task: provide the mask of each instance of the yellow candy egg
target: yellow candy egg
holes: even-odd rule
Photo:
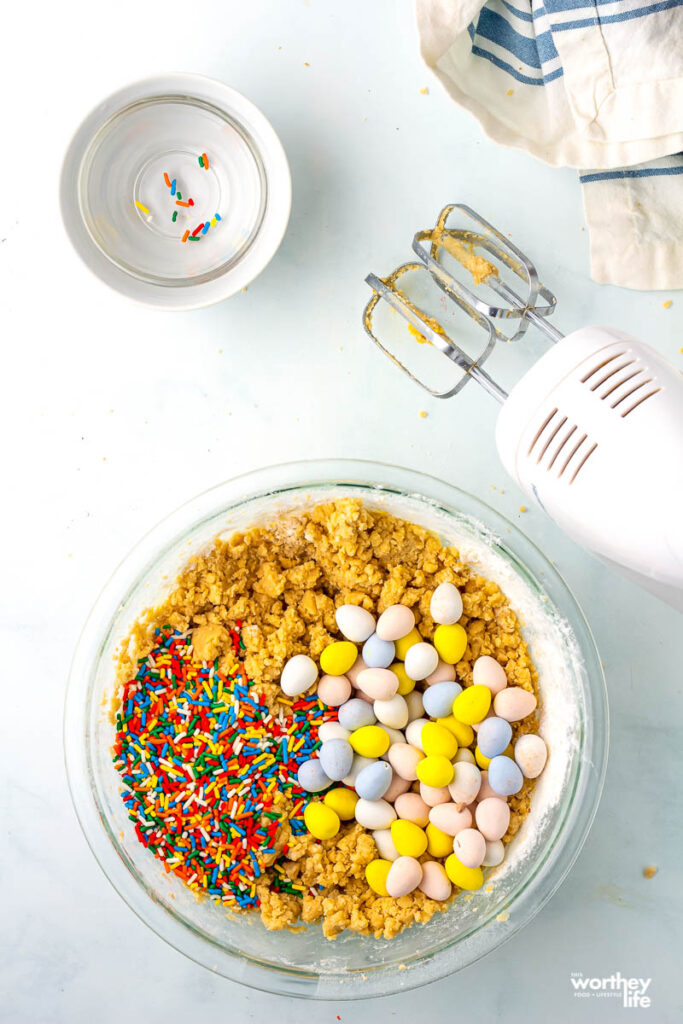
[[[373,758],[381,757],[390,747],[390,738],[387,732],[379,726],[370,725],[359,728],[350,734],[349,742],[356,753],[364,757]]]
[[[457,720],[470,725],[482,722],[490,709],[492,696],[489,688],[482,685],[472,685],[464,690],[456,697],[453,703],[453,715]]]
[[[416,773],[419,781],[433,788],[441,788],[446,786],[453,780],[454,774],[454,769],[452,764],[449,759],[442,755],[436,754],[426,757],[416,765]]]
[[[408,634],[395,642],[395,652],[397,660],[404,661],[407,651],[416,644],[422,642],[423,639],[416,626]]]
[[[439,625],[434,633],[433,642],[439,655],[444,662],[451,665],[455,664],[461,660],[467,647],[467,634],[464,628],[457,624]]]
[[[397,661],[390,666],[390,670],[396,675],[399,681],[398,694],[402,696],[406,696],[414,690],[415,686],[415,681],[411,680],[407,675],[403,664]]]
[[[357,794],[354,790],[341,787],[329,791],[323,798],[323,802],[335,812],[342,821],[352,820],[354,817],[356,804],[359,798]]]
[[[455,757],[458,747],[457,741],[453,733],[443,726],[435,722],[428,722],[422,727],[420,738],[425,755],[442,755],[450,760]]]
[[[475,759],[478,766],[483,770],[487,770],[491,760],[491,758],[485,756],[481,751],[478,744],[475,749]]]
[[[432,857],[439,858],[445,858],[452,854],[453,848],[453,837],[448,835],[442,831],[431,822],[426,827],[426,833],[428,842],[427,851]]]
[[[470,891],[479,889],[483,884],[483,873],[480,867],[474,868],[469,868],[460,862],[455,854],[451,854],[445,862],[445,869],[449,878],[454,885],[461,889]]]
[[[319,801],[311,801],[304,810],[304,821],[309,832],[316,838],[320,840],[332,839],[338,832],[340,827],[340,820],[338,814],[330,807]]]
[[[392,822],[391,827],[391,838],[399,855],[418,858],[426,851],[428,844],[428,839],[424,830],[411,821],[399,819]]]
[[[367,863],[365,870],[365,876],[369,886],[378,895],[386,897],[388,894],[386,887],[386,881],[391,865],[391,861],[379,858]]]
[[[447,717],[437,719],[436,724],[442,726],[447,729],[455,736],[460,748],[469,747],[474,739],[474,732],[470,725],[457,720],[453,715]]]
[[[320,656],[320,665],[323,673],[333,676],[339,676],[345,674],[353,665],[358,655],[357,646],[350,641],[335,641],[325,647]]]

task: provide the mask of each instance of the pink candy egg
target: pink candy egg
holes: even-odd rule
[[[383,641],[395,641],[401,639],[409,634],[415,625],[415,617],[412,609],[400,604],[389,606],[380,616],[376,625],[376,634]]]
[[[347,677],[344,675],[337,676],[323,675],[318,682],[317,693],[318,698],[326,705],[330,707],[337,707],[344,703],[350,698],[352,689],[351,684]]]
[[[494,696],[507,687],[507,679],[505,671],[501,665],[492,656],[484,655],[475,660],[473,667],[473,684],[487,686],[491,691]]]
[[[439,659],[436,669],[430,675],[426,677],[425,681],[426,685],[430,686],[439,682],[446,681],[455,681],[456,676],[455,667]]]
[[[461,831],[472,827],[473,819],[471,811],[465,807],[459,811],[454,803],[444,803],[432,807],[429,813],[429,820],[438,829],[450,836],[455,836]]]
[[[424,713],[424,707],[421,693],[415,689],[405,697],[405,698],[409,713],[409,722],[411,722],[422,717]]]
[[[515,760],[525,777],[531,779],[537,778],[543,770],[547,757],[547,746],[541,737],[535,734],[525,734],[518,739],[514,748],[514,754]]]
[[[510,808],[505,801],[497,797],[489,797],[478,803],[476,808],[475,819],[478,830],[487,841],[501,840],[508,828],[510,819]]]
[[[395,898],[407,895],[416,889],[422,880],[422,868],[419,862],[415,858],[406,856],[399,856],[392,864],[387,877],[386,886],[388,894]]]
[[[473,801],[479,793],[481,785],[481,773],[477,766],[466,761],[462,761],[454,763],[454,778],[448,787],[450,796],[454,803],[467,805]]]
[[[481,782],[479,791],[477,795],[477,799],[479,802],[490,797],[496,797],[502,799],[506,799],[499,796],[491,787],[488,781],[488,772],[485,770],[481,772]]]
[[[453,846],[454,852],[461,863],[470,868],[476,868],[481,865],[486,853],[486,841],[483,835],[476,829],[468,828],[459,832],[454,839]]]
[[[397,814],[399,818],[410,821],[424,829],[430,819],[430,808],[418,794],[410,792],[406,792],[396,798],[394,806]]]
[[[519,687],[508,687],[496,695],[494,699],[494,707],[495,715],[509,722],[521,721],[534,711],[537,705],[537,700],[534,694]]]
[[[367,667],[362,657],[359,655],[353,665],[345,674],[354,687],[358,685],[358,676],[360,672],[366,670]]]
[[[437,901],[444,901],[450,898],[452,887],[444,868],[438,861],[426,861],[422,866],[422,879],[419,885],[420,890],[430,899]]]
[[[376,668],[367,668],[358,673],[356,684],[365,694],[375,700],[383,701],[388,700],[396,694],[398,689],[398,677],[388,669]]]
[[[419,789],[420,795],[426,804],[430,807],[434,807],[444,803],[450,802],[450,795],[447,787],[433,787],[420,783]]]
[[[411,782],[402,778],[394,771],[392,781],[383,798],[386,802],[394,803],[397,797],[409,790],[411,786]]]
[[[416,765],[423,759],[424,755],[415,748],[406,743],[395,743],[390,746],[387,755],[387,759],[398,776],[405,780],[414,781],[417,779]]]

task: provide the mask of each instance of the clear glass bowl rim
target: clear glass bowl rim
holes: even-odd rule
[[[72,661],[65,702],[64,745],[67,775],[74,807],[86,840],[106,877],[137,916],[169,944],[203,966],[250,987],[282,995],[322,999],[347,999],[385,995],[431,983],[467,966],[507,941],[535,916],[562,883],[583,846],[599,804],[607,763],[609,722],[605,681],[595,642],[581,610],[563,578],[535,544],[512,523],[481,500],[433,476],[402,467],[367,460],[323,459],[279,464],[238,475],[201,493],[164,518],[135,545],[106,583],[85,624]],[[572,629],[586,663],[587,702],[590,710],[582,737],[581,758],[573,796],[557,837],[512,901],[511,923],[485,919],[475,933],[435,952],[419,956],[400,974],[392,966],[361,979],[347,974],[321,976],[309,971],[268,966],[209,942],[166,911],[128,871],[102,821],[90,778],[87,749],[88,689],[93,670],[122,601],[161,556],[202,522],[254,500],[333,487],[358,488],[359,497],[362,491],[424,497],[445,513],[482,522],[496,536],[496,548],[535,591],[547,594]],[[487,940],[482,949],[481,934],[485,927]],[[543,573],[542,585],[535,573]]]

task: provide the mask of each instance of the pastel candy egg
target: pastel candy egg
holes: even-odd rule
[[[485,718],[491,704],[491,692],[487,687],[472,685],[464,690],[455,699],[453,703],[453,716],[460,722],[471,725],[481,721]]]
[[[318,677],[318,670],[316,664],[308,655],[298,654],[289,659],[284,666],[280,680],[280,687],[287,696],[293,697],[301,695],[313,685]]]
[[[491,758],[503,753],[510,741],[512,734],[511,725],[505,720],[494,716],[486,719],[482,722],[477,734],[478,740],[478,747],[484,756]]]
[[[399,777],[406,780],[413,781],[417,780],[417,767],[420,761],[424,758],[424,754],[420,751],[407,743],[397,743],[390,746],[388,752],[388,760],[394,770]]]
[[[309,832],[316,838],[320,840],[332,839],[338,832],[340,827],[340,818],[334,810],[320,801],[310,801],[304,811],[304,822]]]
[[[428,785],[420,781],[419,788],[419,794],[424,801],[430,808],[450,801],[450,795],[447,787],[435,787]]]
[[[353,759],[351,770],[347,776],[342,780],[346,786],[354,787],[359,773],[367,766],[375,763],[376,759],[363,756],[356,754]]]
[[[464,748],[460,748],[457,753],[455,758],[455,762],[466,762],[471,764],[475,764],[475,759],[474,755],[470,749]],[[319,734],[320,736],[320,729]]]
[[[392,729],[401,730],[408,722],[409,715],[408,706],[404,698],[400,694],[396,694],[392,697],[385,700],[376,700],[373,705],[373,710],[378,721]]]
[[[498,795],[509,796],[518,793],[523,786],[524,778],[520,769],[514,760],[503,755],[499,755],[492,758],[488,768],[488,780],[491,787]]]
[[[397,859],[399,855],[394,846],[391,836],[390,828],[372,831],[372,836],[376,847],[380,857],[389,861],[393,861]]]
[[[480,802],[491,797],[500,797],[491,787],[488,780],[488,771],[485,770],[481,772],[481,783],[479,791],[476,798],[478,802]]]
[[[383,723],[381,727],[387,734],[390,740],[390,744],[406,742],[404,734],[401,730],[395,729]],[[382,757],[386,760],[388,760],[388,755],[386,752]]]
[[[320,701],[326,705],[332,707],[337,707],[348,701],[351,696],[352,687],[350,682],[345,675],[333,676],[327,675],[323,675],[318,683],[317,690],[317,695]]]
[[[505,847],[502,840],[496,840],[490,841],[486,840],[486,852],[481,866],[488,867],[494,867],[499,865],[503,861],[505,853]]]
[[[405,697],[408,709],[409,717],[409,723],[423,716],[424,709],[423,700],[423,694],[416,690],[414,690]]]
[[[426,757],[418,763],[416,770],[419,781],[430,787],[437,788],[446,787],[452,781],[454,774],[454,768],[451,762],[446,756],[439,754],[433,754]]]
[[[415,626],[406,636],[395,642],[395,656],[400,661],[405,661],[407,653],[410,648],[418,643],[422,642],[422,637],[418,629]]]
[[[336,609],[335,617],[338,628],[345,638],[355,644],[364,643],[372,634],[375,630],[375,618],[370,612],[360,606],[345,604]]]
[[[372,831],[376,830],[387,829],[396,818],[396,813],[392,805],[382,799],[371,801],[360,798],[355,806],[355,817],[357,822],[364,827]]]
[[[366,694],[374,700],[388,700],[396,694],[398,689],[398,678],[391,670],[383,668],[368,668],[358,674],[357,684]]]
[[[386,886],[387,879],[391,865],[391,861],[383,859],[375,859],[367,864],[365,870],[365,876],[369,886],[374,892],[383,897],[389,896]]]
[[[410,647],[405,656],[405,669],[408,676],[412,679],[418,681],[423,680],[437,668],[439,658],[436,649],[430,644],[422,641]]]
[[[463,890],[470,891],[478,890],[483,884],[483,873],[480,867],[470,868],[460,862],[458,858],[455,854],[451,854],[447,859],[444,866],[448,877],[454,885]]]
[[[458,694],[462,692],[462,688],[458,683],[451,681],[441,681],[430,686],[423,694],[423,704],[425,712],[431,717],[436,719],[450,715],[453,703]]]
[[[467,645],[467,634],[464,628],[458,624],[439,625],[435,631],[433,641],[439,656],[444,662],[452,665],[457,663],[463,658]]]
[[[483,685],[488,687],[494,695],[507,687],[507,680],[505,670],[492,656],[484,655],[476,659],[473,666],[473,683],[476,685]]]
[[[429,821],[441,831],[452,837],[456,836],[461,831],[472,827],[473,819],[471,813],[466,807],[459,811],[457,805],[449,802],[432,807],[429,813]]]
[[[408,635],[415,626],[415,617],[412,609],[400,604],[396,604],[389,607],[381,614],[377,622],[376,633],[381,640],[390,641],[396,641]]]
[[[358,698],[353,698],[339,707],[338,718],[340,725],[351,732],[361,727],[374,724],[376,720],[372,706],[365,701]]]
[[[429,855],[433,857],[444,858],[448,857],[452,852],[453,844],[453,837],[442,831],[431,822],[427,824],[425,831],[428,841],[427,851]]]
[[[423,829],[413,822],[407,820],[397,819],[391,825],[391,834],[394,845],[400,856],[419,857],[426,851],[428,843],[427,837]]]
[[[455,836],[453,843],[453,851],[460,862],[469,868],[478,868],[482,863],[486,853],[486,841],[482,834],[476,829],[469,828],[461,831]]]
[[[433,673],[426,677],[425,682],[426,686],[432,686],[437,683],[446,681],[451,682],[455,681],[456,672],[454,666],[450,665],[439,658],[437,667]]]
[[[515,744],[514,751],[514,757],[522,772],[525,777],[531,779],[537,778],[543,770],[547,759],[547,748],[543,739],[538,735],[529,733],[520,737]]]
[[[407,780],[402,778],[392,769],[393,774],[392,781],[383,798],[393,804],[398,797],[409,790],[411,786],[411,780]]]
[[[314,793],[320,792],[330,786],[332,781],[325,773],[319,758],[307,760],[300,765],[297,775],[297,780],[300,788],[307,792]]]
[[[413,823],[422,828],[426,827],[429,820],[430,810],[429,806],[424,802],[419,794],[411,792],[406,792],[396,798],[394,806],[399,818]]]
[[[422,864],[422,879],[419,885],[419,889],[430,899],[441,902],[449,899],[452,892],[452,887],[445,870],[443,866],[436,861],[427,861]]]
[[[346,821],[353,820],[355,813],[355,808],[358,798],[357,794],[351,789],[342,787],[338,787],[327,792],[323,799],[324,804],[332,808],[341,820]]]
[[[477,796],[481,785],[481,773],[476,766],[467,762],[455,762],[454,767],[454,776],[448,788],[451,797],[455,804],[469,805]]]
[[[475,812],[475,821],[478,829],[487,841],[493,841],[501,839],[505,834],[509,826],[510,816],[510,808],[505,801],[497,797],[489,797],[478,803]]]
[[[425,725],[428,724],[428,720],[424,718],[419,718],[411,720],[405,730],[405,735],[407,742],[422,752],[422,730]]]
[[[375,758],[379,757],[387,751],[390,745],[389,735],[380,727],[375,725],[368,725],[354,731],[349,738],[349,742],[356,753],[364,757]]]
[[[393,642],[383,640],[374,633],[364,643],[362,650],[362,656],[365,663],[369,668],[386,668],[394,662],[395,654],[395,648]]]
[[[436,587],[430,599],[430,615],[437,624],[455,624],[461,618],[463,611],[463,604],[461,596],[455,585],[449,582],[444,582]]]
[[[427,722],[422,728],[420,737],[423,751],[428,757],[432,755],[442,755],[450,761],[457,754],[457,741],[450,731],[434,722]]]
[[[319,759],[323,770],[329,779],[336,781],[341,781],[351,771],[353,759],[353,750],[349,740],[339,738],[329,740],[323,743],[319,751]]]
[[[396,661],[388,668],[397,676],[398,682],[398,694],[402,696],[406,696],[415,690],[415,681],[410,679],[407,675],[403,662]]]
[[[346,639],[345,641],[335,641],[324,648],[320,655],[320,666],[324,673],[333,676],[340,676],[345,674],[353,665],[358,655],[356,645]]]
[[[318,737],[320,741],[324,743],[328,740],[340,738],[348,740],[350,735],[350,731],[342,726],[338,721],[326,721],[319,726],[318,731]]]
[[[418,860],[409,856],[399,856],[392,864],[386,880],[386,888],[389,896],[397,898],[407,895],[415,890],[422,880],[422,868]]]
[[[494,711],[497,716],[511,722],[516,722],[525,718],[535,710],[537,703],[535,695],[519,687],[507,687],[494,697]]]
[[[363,658],[359,655],[351,667],[345,674],[353,686],[357,686],[358,674],[367,668]]]
[[[370,801],[378,800],[384,796],[392,781],[392,768],[386,761],[376,761],[361,770],[357,775],[355,785],[356,792],[360,798]]]

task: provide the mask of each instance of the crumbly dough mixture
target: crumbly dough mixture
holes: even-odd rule
[[[429,613],[430,594],[439,583],[451,580],[462,593],[464,611],[461,622],[468,634],[467,651],[456,667],[457,680],[466,686],[472,683],[472,664],[479,655],[493,655],[505,669],[509,683],[537,693],[537,676],[515,614],[499,587],[461,562],[456,548],[443,546],[437,537],[418,526],[364,505],[356,498],[316,506],[217,542],[183,570],[167,600],[138,620],[119,659],[122,683],[135,672],[136,662],[154,647],[153,629],[166,623],[182,631],[192,629],[195,655],[204,660],[219,659],[219,669],[229,674],[238,668],[229,632],[239,618],[244,624],[241,635],[247,649],[243,668],[273,707],[281,694],[277,681],[286,660],[300,652],[317,659],[327,643],[339,638],[334,615],[336,605],[357,603],[377,614],[396,602],[413,607],[421,635],[430,640],[436,627]],[[447,907],[417,891],[400,899],[378,897],[365,882],[364,868],[377,855],[372,835],[356,823],[349,823],[332,839],[321,843],[309,835],[292,837],[286,824],[281,831],[273,861],[287,843],[286,870],[292,879],[307,886],[323,886],[322,891],[298,897],[270,890],[267,870],[258,889],[263,923],[270,929],[290,928],[298,923],[322,922],[324,936],[333,938],[346,929],[390,939],[415,921],[424,922]],[[534,782],[527,780],[519,794],[510,798],[511,820],[504,842],[513,838],[528,812]],[[536,727],[528,722],[513,727],[513,737]]]

